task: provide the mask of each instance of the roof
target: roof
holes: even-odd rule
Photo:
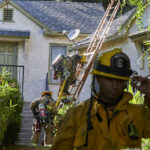
[[[108,33],[105,39],[105,41],[115,37],[118,37],[116,36],[122,34],[123,33],[119,32],[121,26],[124,26],[126,23],[130,18],[135,10],[136,9],[133,9],[129,11],[117,18],[113,20],[113,21],[111,25]],[[93,32],[91,35],[84,39],[74,44],[73,47],[74,49],[83,48],[87,47],[87,46],[91,40],[91,39],[93,35]]]
[[[17,6],[21,7],[23,11],[25,10],[28,14],[36,19],[45,25],[51,30],[58,32],[63,32],[61,31],[65,30],[69,31],[75,29],[80,29],[80,33],[87,34],[92,33],[97,27],[100,21],[104,14],[104,10],[102,6],[102,4],[78,2],[64,2],[44,1],[38,1],[18,0],[13,0],[12,3],[14,2]]]
[[[29,38],[30,36],[30,31],[14,30],[6,30],[0,29],[0,36],[5,37],[3,36],[12,37],[19,37],[22,38],[20,37],[25,38]]]

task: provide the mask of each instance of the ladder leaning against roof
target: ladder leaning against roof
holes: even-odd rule
[[[69,87],[69,93],[70,91],[69,99],[71,99],[71,103],[77,99],[80,93],[85,82],[89,72],[95,60],[98,53],[109,30],[111,24],[114,19],[115,16],[119,8],[120,4],[120,0],[111,0],[111,1],[108,6],[106,11],[98,26],[96,30],[84,55],[86,55],[86,59],[84,65],[78,65],[77,67],[76,78],[77,76],[77,81],[76,85],[73,85]]]

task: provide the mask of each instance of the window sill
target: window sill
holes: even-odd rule
[[[6,23],[4,22],[11,23],[15,23],[15,21],[11,20],[13,21],[9,21],[1,20],[1,22]]]

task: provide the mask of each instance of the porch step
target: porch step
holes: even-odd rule
[[[22,117],[22,123],[21,130],[19,134],[19,139],[16,144],[19,145],[30,145],[31,141],[32,133],[32,129],[33,117],[32,112],[30,108],[30,103],[28,102],[24,102],[23,110],[21,115]],[[42,129],[41,135],[39,141],[39,146],[42,142],[44,137],[44,132]]]

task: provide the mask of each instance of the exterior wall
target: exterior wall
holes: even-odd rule
[[[141,55],[142,57],[141,43],[148,39],[149,39],[148,36],[147,32],[145,35],[145,36],[140,37],[139,35],[139,38],[137,34],[137,38],[136,38],[132,41],[134,44],[137,51],[138,58],[136,59],[141,61],[139,62],[140,63],[136,65],[138,65],[138,70],[139,74],[145,76],[149,74],[150,72],[150,67],[149,69],[148,65],[149,61],[148,63],[147,58],[149,54],[148,53],[145,57],[144,55],[144,60],[142,60]],[[129,30],[129,34],[133,34],[137,32],[141,32],[148,28],[148,27],[150,24],[150,4],[145,10],[143,16],[143,22],[144,26],[143,24],[144,29],[141,29],[141,28],[137,26],[135,22],[133,23]]]
[[[39,97],[41,97],[41,93],[46,90],[46,74],[48,73],[49,69],[50,44],[53,43],[64,44],[71,45],[72,43],[64,36],[45,36],[43,33],[43,28],[38,25],[32,20],[15,8],[12,7],[14,6],[9,5],[8,4],[8,8],[13,8],[14,10],[13,22],[0,22],[0,27],[1,29],[10,30],[29,30],[30,32],[30,38],[28,39],[12,38],[5,38],[0,37],[0,41],[5,41],[18,42],[18,65],[24,65],[25,72],[24,73],[24,92],[23,90],[24,97],[24,101],[29,102]],[[48,89],[52,91],[54,95],[54,99],[56,99],[59,85],[52,85],[50,84]],[[0,9],[0,20],[2,20],[3,14],[3,8],[5,7],[6,8],[7,6],[5,6],[1,8]],[[85,37],[83,37],[76,39],[78,40],[83,38]]]

